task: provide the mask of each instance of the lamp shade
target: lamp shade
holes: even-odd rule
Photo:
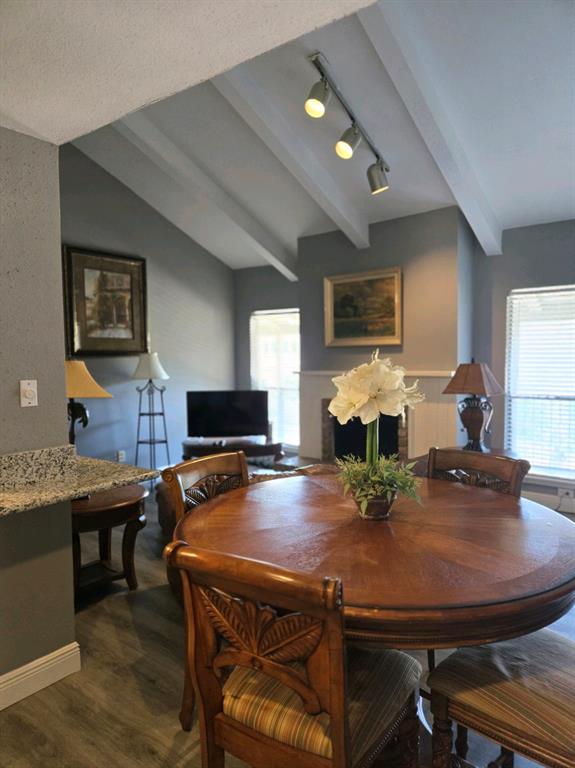
[[[159,360],[157,351],[152,353],[145,353],[140,355],[138,364],[132,376],[132,379],[147,380],[159,379],[163,380],[167,380],[170,378]]]
[[[82,398],[110,398],[113,396],[100,386],[93,378],[88,370],[84,361],[79,361],[65,360],[66,384],[66,396],[71,399]]]
[[[469,394],[489,396],[503,394],[504,391],[487,364],[483,363],[476,363],[473,361],[468,364],[460,364],[450,382],[443,391],[443,394]]]

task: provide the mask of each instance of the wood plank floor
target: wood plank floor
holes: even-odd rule
[[[167,586],[161,553],[164,542],[157,522],[155,504],[147,502],[148,525],[139,535],[136,546],[136,561],[139,589],[131,594],[123,582],[114,583],[84,600],[77,614],[77,638],[82,652],[82,671],[69,677],[0,713],[0,768],[184,768],[201,768],[197,727],[189,734],[180,730],[178,718],[182,679],[183,623],[180,608]],[[469,758],[484,764],[497,754],[497,748],[478,738],[473,738]],[[87,534],[83,539],[84,557],[88,560],[96,556],[96,537]],[[560,621],[556,628],[575,638],[575,617],[573,613]],[[228,756],[227,768],[244,768],[244,763]],[[516,768],[530,768],[535,764],[518,758]],[[113,543],[118,554],[119,534],[114,533]]]

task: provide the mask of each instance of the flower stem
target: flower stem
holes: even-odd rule
[[[373,466],[377,463],[379,451],[379,418],[367,424],[366,449],[366,464],[369,466]]]

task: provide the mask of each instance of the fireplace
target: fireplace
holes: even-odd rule
[[[365,449],[366,427],[362,425],[359,419],[353,419],[343,426],[327,411],[331,399],[326,398],[321,400],[322,416],[322,454],[321,458],[323,462],[333,462],[335,458],[340,458],[346,455],[353,454],[365,460]],[[380,452],[385,455],[397,453],[402,460],[407,460],[407,413],[405,421],[398,417],[381,416],[379,430]]]

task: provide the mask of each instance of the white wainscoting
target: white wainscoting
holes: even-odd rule
[[[80,649],[77,642],[73,642],[44,656],[34,660],[18,668],[0,676],[0,711],[73,673],[80,671],[81,667]]]
[[[408,426],[408,456],[413,457],[426,454],[431,446],[444,447],[462,444],[463,440],[456,405],[456,397],[440,394],[454,374],[450,371],[407,371],[406,383],[410,385],[418,378],[421,391],[425,394],[426,400],[409,413]],[[340,375],[341,371],[300,371],[300,455],[315,458],[321,457],[321,399],[334,397],[335,388],[331,380],[334,376]]]

